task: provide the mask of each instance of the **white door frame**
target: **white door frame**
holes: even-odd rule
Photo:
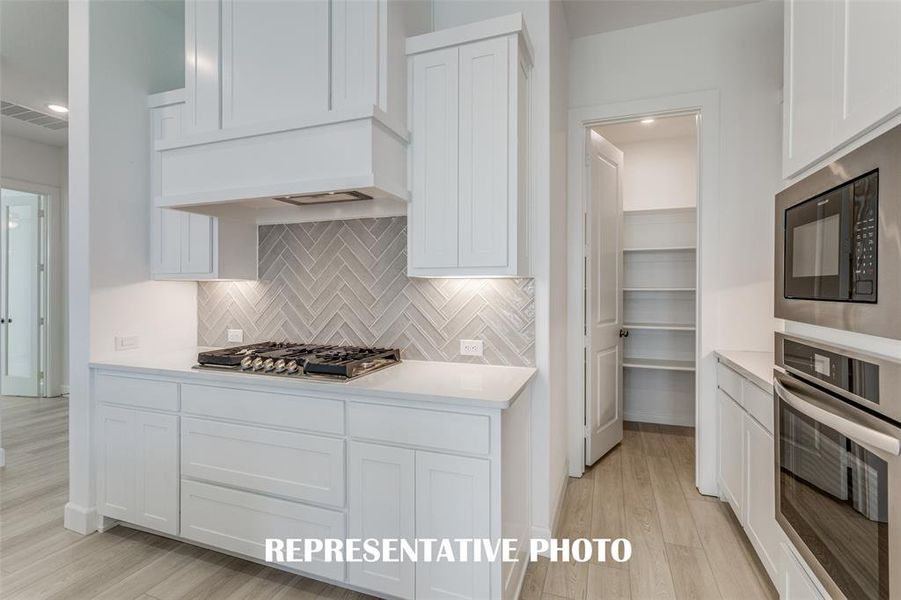
[[[61,258],[62,241],[60,188],[11,178],[0,178],[0,188],[35,194],[41,196],[39,207],[45,216],[40,220],[40,260],[46,266],[41,275],[39,316],[44,319],[39,332],[39,368],[45,375],[39,382],[39,395],[43,397],[60,395],[61,391],[63,336],[63,293]]]
[[[716,479],[717,457],[715,382],[716,360],[714,354],[719,321],[717,302],[718,193],[719,189],[719,90],[704,91],[595,106],[574,108],[569,111],[567,221],[568,252],[567,257],[567,396],[568,430],[567,450],[570,476],[579,477],[584,473],[584,411],[585,393],[583,356],[584,336],[584,287],[583,260],[585,244],[583,217],[585,199],[585,139],[588,129],[603,123],[638,120],[647,116],[692,113],[699,114],[698,141],[699,145],[697,282],[696,303],[696,406],[695,415],[696,437],[696,485],[703,494],[718,495]]]

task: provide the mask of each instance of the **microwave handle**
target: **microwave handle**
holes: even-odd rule
[[[831,428],[845,436],[863,445],[878,449],[894,456],[901,456],[901,441],[894,437],[852,421],[816,406],[790,391],[778,380],[778,379],[774,379],[774,388],[779,397],[796,410],[816,421]]]

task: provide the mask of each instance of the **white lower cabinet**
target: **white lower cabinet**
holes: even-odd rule
[[[425,452],[416,452],[416,487],[415,491],[416,535],[419,539],[490,538],[490,510],[489,463],[485,460]],[[416,563],[416,594],[418,598],[439,599],[480,599],[488,597],[490,592],[490,564],[486,562],[455,562],[438,561]]]
[[[490,539],[516,537],[524,548],[529,534],[529,396],[526,391],[506,410],[429,402],[428,407],[384,402],[381,397],[342,399],[339,385],[334,392],[300,388],[296,394],[280,388],[229,388],[179,379],[176,373],[162,378],[141,373],[98,371],[91,380],[99,420],[95,435],[100,515],[257,560],[265,560],[266,538],[370,539]],[[318,562],[280,564],[289,570],[321,577],[381,596],[405,599],[514,600],[526,568],[510,567],[490,562]]]
[[[184,479],[181,484],[181,534],[184,538],[261,560],[265,560],[265,539],[306,538],[346,538],[344,512],[325,509],[262,495]],[[315,562],[285,565],[295,571],[301,565],[303,571],[341,581],[345,579],[343,562]]]
[[[415,537],[414,500],[414,474],[415,450],[358,442],[350,442],[348,466],[348,529],[349,537],[363,539],[406,539],[411,540]],[[401,598],[413,598],[415,593],[415,565],[411,562],[385,563],[381,562],[349,564],[348,580],[351,584]]]
[[[827,597],[819,591],[820,589],[807,573],[804,567],[788,546],[784,544],[781,547],[781,560],[783,567],[783,573],[781,589],[781,597],[785,600],[823,600]]]
[[[744,463],[742,437],[744,411],[740,405],[721,389],[717,390],[718,410],[719,460],[719,480],[722,494],[729,503],[737,516],[742,520],[743,510],[743,469]]]
[[[778,582],[780,557],[778,551],[784,535],[775,519],[774,447],[772,435],[747,413],[744,417],[744,430],[743,439],[745,463],[744,467],[745,509],[745,531],[772,580]]]
[[[99,412],[101,438],[98,475],[99,511],[101,515],[135,524],[168,534],[177,534],[179,530],[178,507],[178,416],[107,406],[101,406]]]

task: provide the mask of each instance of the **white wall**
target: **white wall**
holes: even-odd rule
[[[532,75],[531,137],[532,269],[535,280],[536,340],[536,365],[539,372],[532,389],[532,479],[533,535],[549,536],[557,509],[566,475],[566,416],[564,366],[562,349],[565,343],[565,287],[562,283],[565,273],[565,250],[563,242],[565,223],[565,160],[568,33],[559,1],[537,0],[435,0],[433,7],[433,29],[442,29],[518,12],[523,13],[535,54]]]
[[[89,358],[112,352],[116,335],[139,335],[141,348],[133,352],[153,352],[196,344],[196,284],[187,282],[149,282],[149,124],[146,105],[147,94],[183,86],[183,31],[181,24],[146,2],[91,2],[70,5],[70,204],[71,384],[70,413],[70,500],[66,510],[66,526],[79,531],[92,531],[96,523],[89,453],[91,418],[88,377]]]
[[[780,184],[782,56],[782,3],[760,2],[645,26],[575,39],[571,45],[570,106],[590,106],[713,89],[720,93],[719,302],[722,317],[717,346],[725,349],[772,350],[773,314],[773,197]]]
[[[618,145],[624,154],[623,193],[623,210],[636,210],[688,207],[695,206],[697,198],[697,140],[693,135],[673,138],[643,141]]]

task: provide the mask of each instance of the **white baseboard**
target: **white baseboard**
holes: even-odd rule
[[[91,533],[97,530],[97,514],[95,508],[85,508],[70,502],[66,504],[64,512],[64,527],[68,529],[84,535]]]
[[[639,411],[624,411],[624,420],[629,421],[658,424],[682,426],[691,427],[695,427],[695,413],[679,412]]]
[[[532,539],[541,539],[548,540],[552,538],[557,530],[565,502],[565,497],[567,485],[569,477],[569,466],[567,461],[563,471],[563,476],[557,487],[556,504],[553,508],[552,513],[552,522],[550,527],[533,525],[531,529]],[[542,553],[543,556],[547,556],[547,553]]]
[[[62,395],[68,395],[70,392],[70,386],[68,385],[62,385],[61,384],[60,389]]]

